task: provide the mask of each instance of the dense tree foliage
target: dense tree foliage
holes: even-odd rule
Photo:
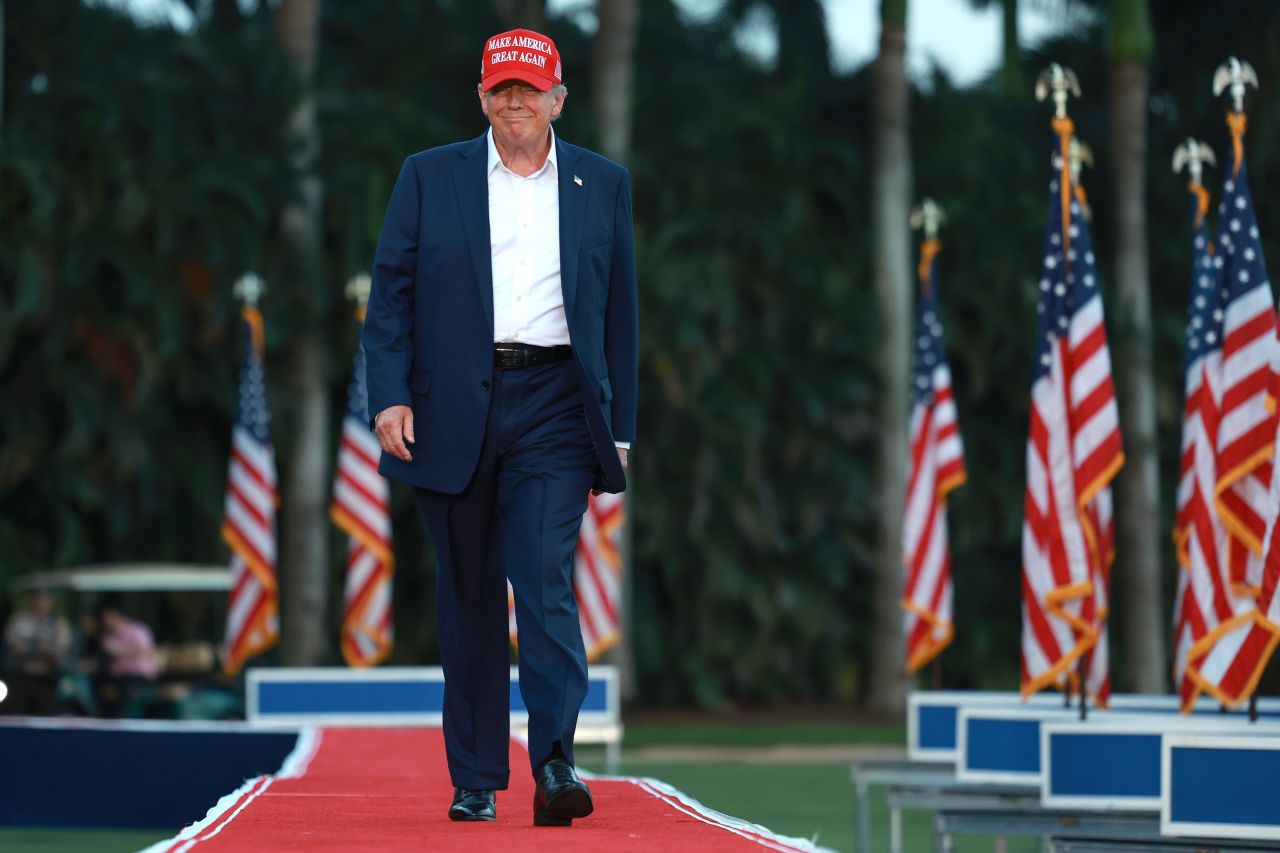
[[[226,555],[217,537],[240,337],[230,283],[251,266],[267,276],[268,382],[288,371],[288,345],[303,318],[322,317],[333,422],[340,417],[356,331],[340,287],[370,260],[391,182],[407,153],[479,134],[485,127],[474,98],[480,39],[505,25],[489,4],[418,0],[325,4],[318,75],[326,258],[322,287],[281,274],[278,219],[296,184],[284,127],[300,92],[272,31],[271,12],[220,0],[194,33],[140,27],[114,11],[67,0],[6,4],[3,136],[0,140],[0,582],[30,570],[101,560],[166,558],[219,563]],[[634,463],[635,649],[641,700],[650,703],[856,699],[865,687],[868,649],[877,320],[870,285],[869,69],[833,76],[819,30],[788,26],[775,64],[742,53],[732,35],[737,3],[713,21],[688,21],[666,0],[645,0],[638,39],[632,167],[641,283],[642,395]],[[1009,687],[1016,683],[1022,479],[1034,297],[1052,141],[1046,109],[989,84],[959,91],[940,73],[916,87],[911,108],[915,186],[947,209],[939,287],[971,477],[952,502],[958,638],[942,663],[946,684]],[[1153,319],[1162,482],[1175,482],[1188,254],[1184,182],[1167,171],[1173,145],[1192,134],[1226,152],[1222,108],[1210,95],[1211,71],[1230,53],[1253,61],[1265,88],[1251,101],[1248,151],[1256,205],[1273,268],[1280,262],[1280,99],[1280,18],[1264,0],[1211,5],[1185,0],[1159,5],[1148,125]],[[1099,161],[1098,176],[1086,174],[1105,289],[1111,270],[1105,41],[1101,16],[1025,56],[1028,80],[1051,57],[1076,69],[1086,95],[1072,113]],[[434,660],[430,555],[410,493],[395,491],[398,663]],[[599,137],[590,99],[591,38],[570,18],[546,22],[564,57],[570,99],[557,133],[591,147]],[[296,416],[282,380],[272,388],[277,454],[288,461]],[[1173,497],[1167,485],[1159,526],[1169,530]],[[1124,564],[1115,567],[1116,597],[1125,595]],[[338,614],[328,614],[336,664]],[[1167,552],[1166,599],[1175,565]]]

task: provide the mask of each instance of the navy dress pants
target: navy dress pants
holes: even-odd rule
[[[506,580],[510,580],[515,593],[520,689],[529,713],[529,753],[534,770],[558,747],[572,763],[574,730],[587,687],[587,665],[572,582],[574,550],[598,463],[581,399],[573,360],[517,370],[495,371],[485,436],[477,468],[467,488],[457,496],[419,489],[418,499],[437,552],[436,602],[445,686],[443,723],[450,771],[454,786],[472,789],[506,789],[509,781],[509,660]]]

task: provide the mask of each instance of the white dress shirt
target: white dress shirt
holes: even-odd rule
[[[563,303],[559,234],[559,186],[554,131],[548,157],[541,169],[527,177],[518,176],[504,164],[496,148],[491,128],[486,135],[488,151],[488,198],[494,307],[494,341],[522,343],[539,346],[569,345],[571,341]],[[615,442],[619,448],[630,449],[630,442]]]
[[[541,346],[569,345],[570,337],[563,302],[560,265],[558,172],[554,136],[548,157],[542,168],[528,177],[519,176],[502,163],[490,130],[488,134],[488,196],[494,305],[494,342],[515,342]]]

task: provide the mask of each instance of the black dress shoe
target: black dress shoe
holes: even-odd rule
[[[570,826],[573,818],[587,817],[593,810],[593,803],[588,787],[579,778],[573,766],[563,759],[556,758],[548,761],[540,768],[535,777],[534,824],[538,826]]]
[[[449,810],[449,819],[455,821],[496,821],[495,791],[491,790],[478,790],[459,788],[455,788],[453,802]]]

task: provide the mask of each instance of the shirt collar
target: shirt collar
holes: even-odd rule
[[[510,170],[503,164],[493,139],[493,132],[491,127],[486,133],[486,137],[488,157],[486,174],[491,175],[499,167],[509,172]],[[540,176],[550,166],[551,171],[554,175],[558,169],[556,137],[553,129],[550,129],[551,137],[551,144],[547,160],[543,167],[529,178]]]

